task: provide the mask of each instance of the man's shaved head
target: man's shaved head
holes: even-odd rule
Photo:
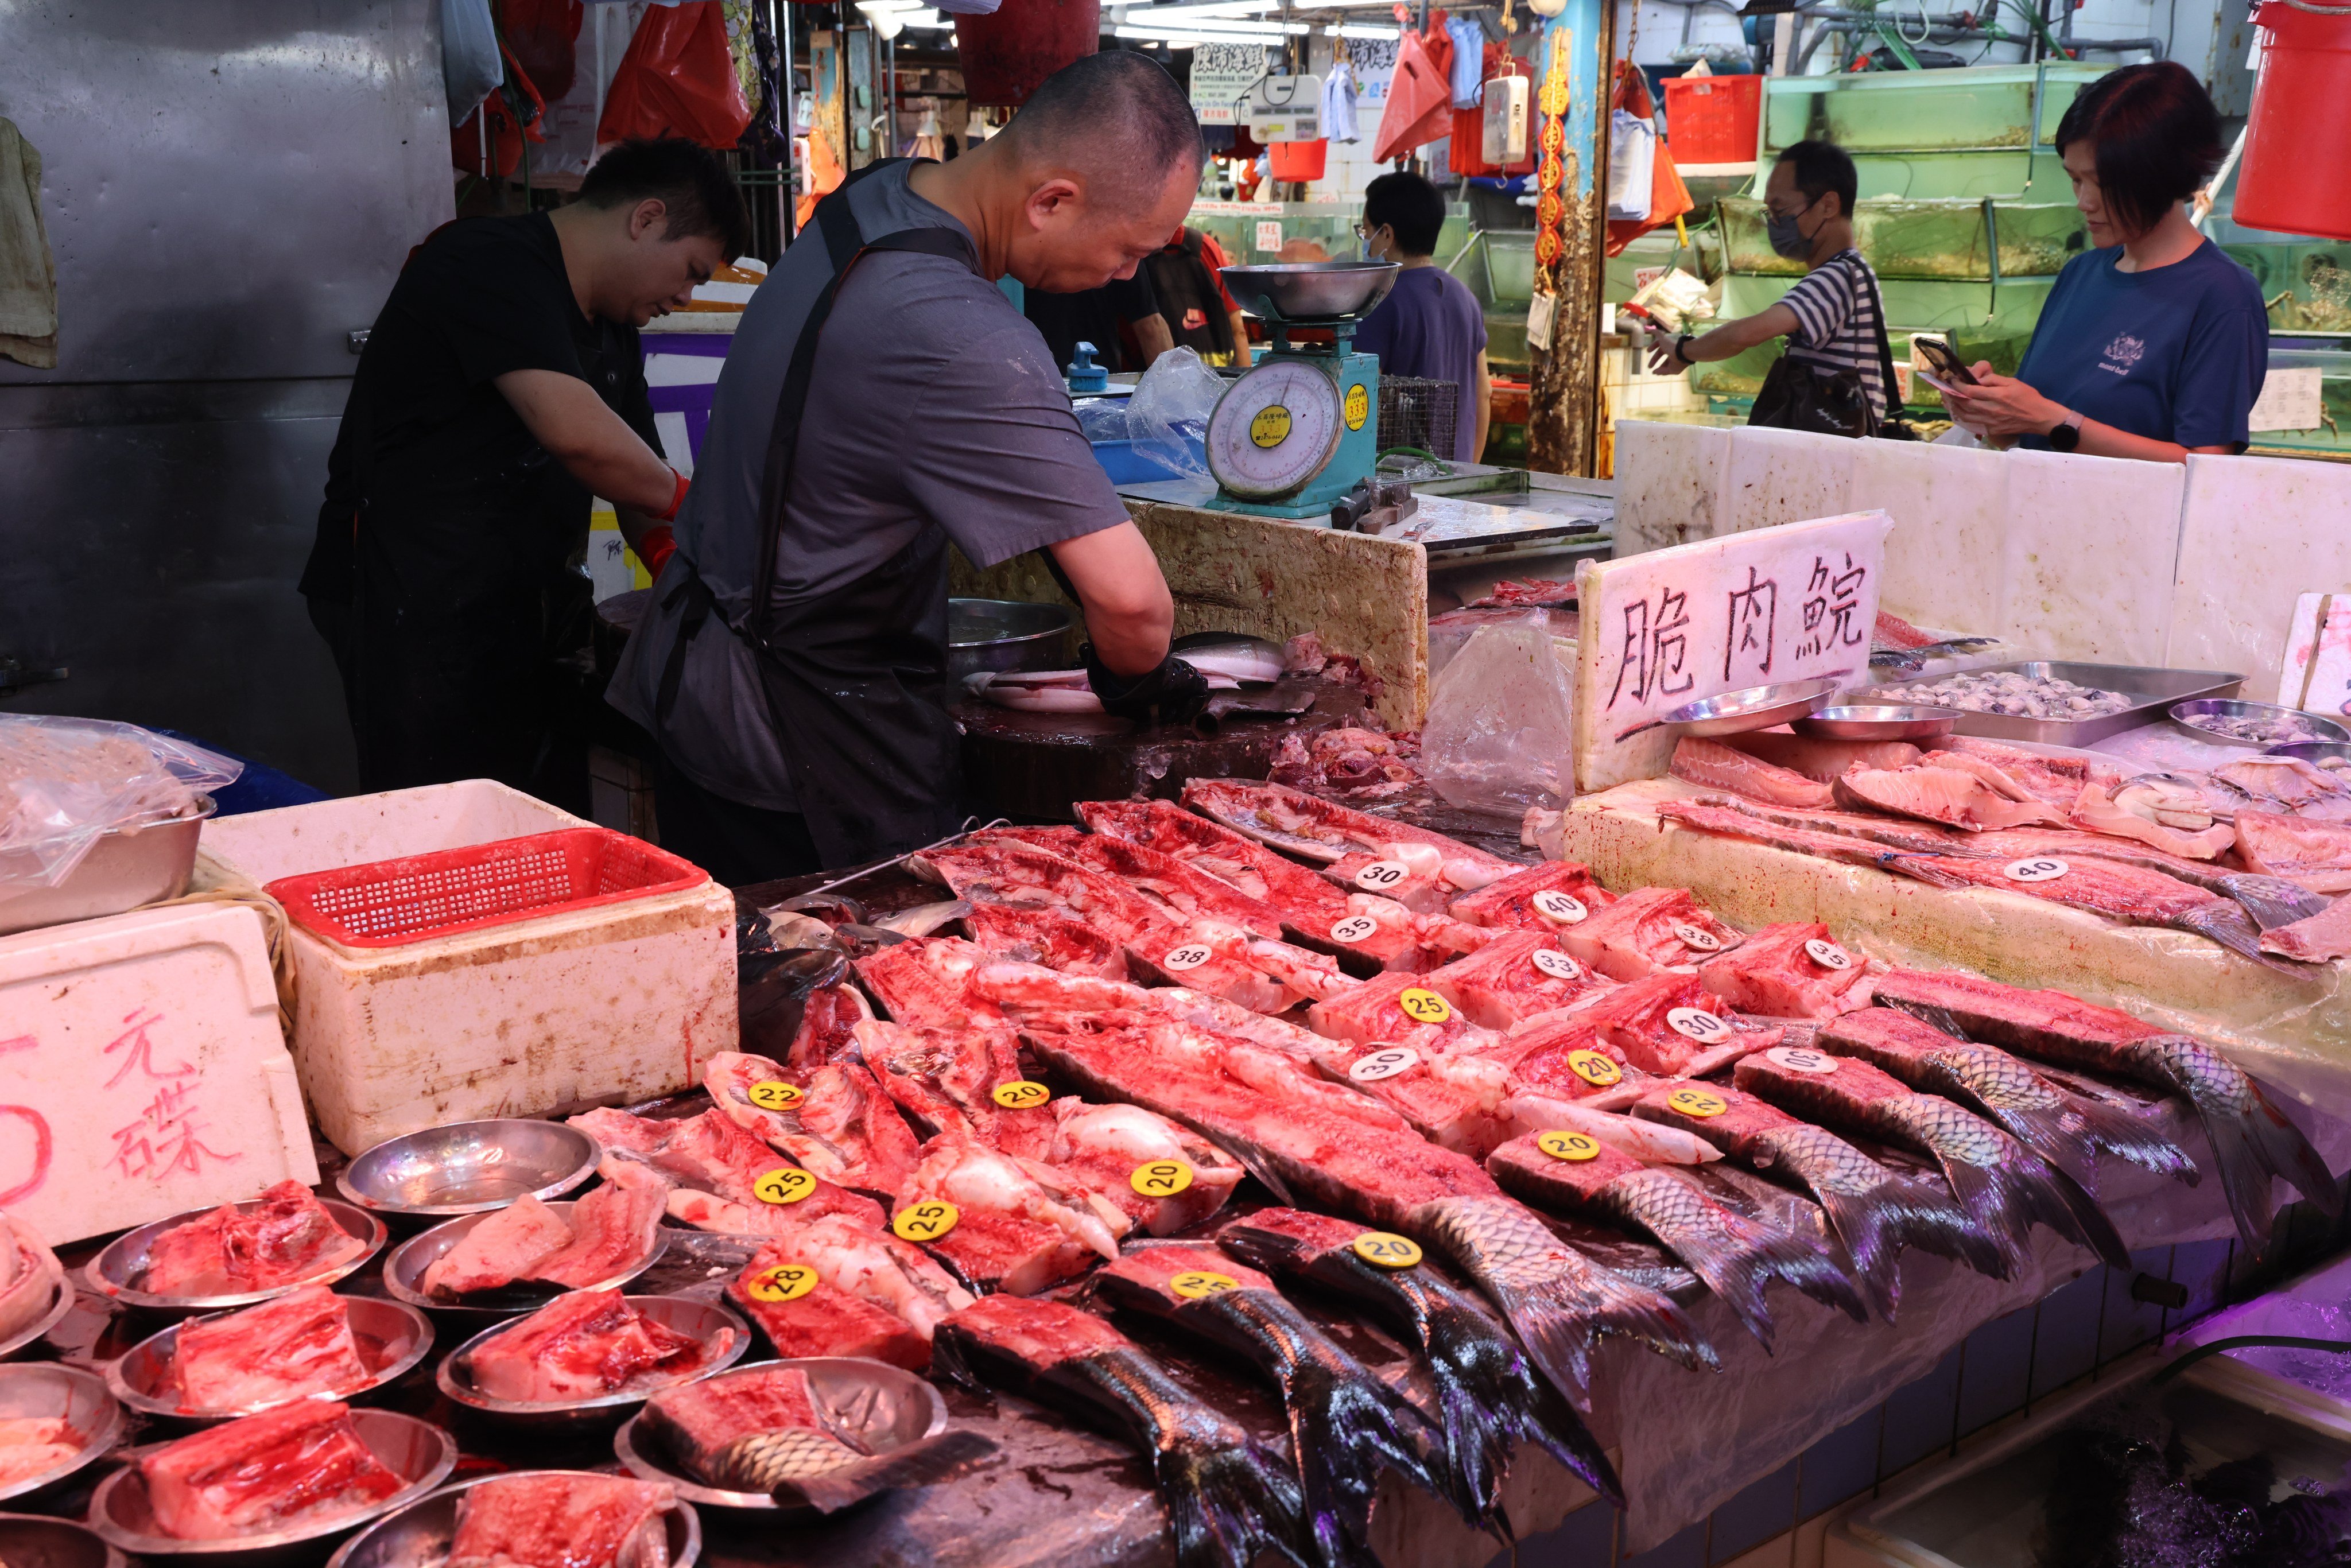
[[[1091,199],[1102,206],[1131,211],[1151,205],[1177,170],[1196,183],[1206,156],[1198,126],[1186,92],[1165,68],[1139,53],[1113,50],[1084,56],[1053,74],[1023,103],[1003,134],[1028,168],[1065,170],[1082,178]]]

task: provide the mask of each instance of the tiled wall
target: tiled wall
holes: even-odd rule
[[[1817,1568],[1829,1512],[1914,1466],[1945,1458],[1965,1437],[2037,1402],[2159,1335],[2175,1332],[2220,1306],[2260,1293],[2351,1244],[2351,1220],[2340,1226],[2305,1202],[2282,1212],[2270,1257],[2256,1261],[2231,1239],[2183,1244],[2134,1254],[2131,1272],[2098,1266],[2035,1304],[1982,1326],[1949,1353],[1937,1368],[1719,1507],[1710,1517],[1646,1552],[1623,1554],[1616,1511],[1599,1503],[1580,1510],[1559,1529],[1519,1542],[1516,1568]],[[2134,1298],[2133,1287],[2142,1274],[2185,1288],[2188,1302],[2176,1311]],[[1511,1568],[1505,1552],[1490,1568]]]

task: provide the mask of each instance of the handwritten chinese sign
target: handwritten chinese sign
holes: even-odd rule
[[[1676,737],[1650,725],[1675,708],[1726,692],[1847,672],[1865,679],[1889,518],[1873,511],[1754,530],[1578,568],[1582,633],[1576,713],[1576,786],[1585,792],[1664,773]]]

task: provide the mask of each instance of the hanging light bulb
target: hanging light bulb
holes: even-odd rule
[[[866,18],[874,34],[885,41],[894,39],[903,30],[906,20],[904,13],[916,7],[905,0],[858,0],[857,8]]]

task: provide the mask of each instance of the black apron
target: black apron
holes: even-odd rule
[[[1203,354],[1231,354],[1235,347],[1230,319],[1217,280],[1203,259],[1202,235],[1186,228],[1181,246],[1165,248],[1147,258],[1153,288],[1176,347],[1189,347]],[[1189,324],[1196,315],[1199,325]]]
[[[758,653],[764,693],[811,838],[825,866],[849,866],[919,847],[946,835],[960,819],[960,735],[947,710],[947,540],[943,529],[925,529],[919,542],[891,562],[839,589],[779,611],[771,603],[775,565],[820,332],[851,266],[868,251],[914,251],[952,258],[978,272],[973,247],[958,230],[927,225],[870,239],[862,234],[845,193],[850,186],[894,162],[892,159],[860,169],[816,205],[813,223],[832,260],[832,276],[810,308],[792,353],[772,428],[761,484],[762,540],[752,605],[741,622],[720,620]],[[665,721],[674,704],[687,648],[717,605],[708,588],[681,555],[664,603],[683,601],[685,611],[655,698],[656,717]]]

